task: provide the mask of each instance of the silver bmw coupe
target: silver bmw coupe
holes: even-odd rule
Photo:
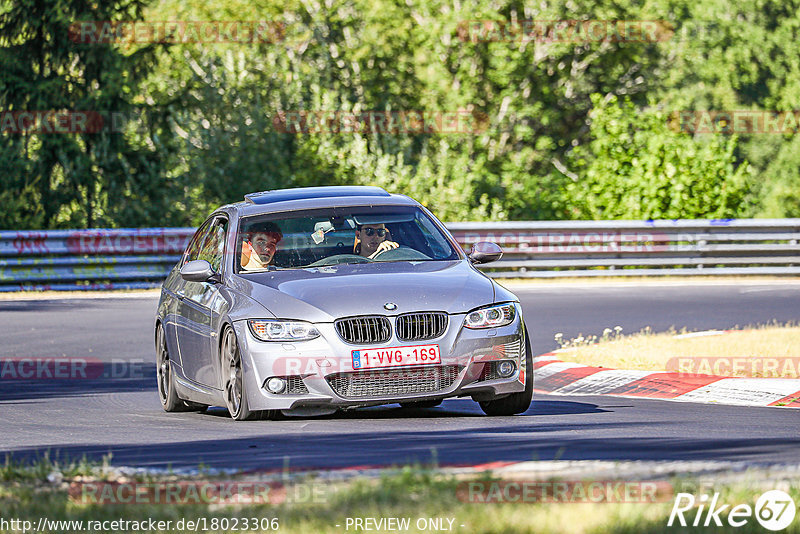
[[[167,412],[201,410],[209,406],[225,406],[235,420],[263,419],[286,415],[325,415],[343,409],[397,403],[404,406],[433,407],[450,397],[471,397],[488,415],[511,415],[525,412],[531,404],[533,385],[532,353],[518,298],[479,271],[474,265],[499,259],[503,252],[495,243],[477,242],[467,256],[443,225],[426,208],[406,196],[391,194],[380,188],[351,186],[287,189],[248,194],[242,202],[223,206],[213,212],[192,237],[183,255],[164,281],[155,322],[158,388],[162,405]]]

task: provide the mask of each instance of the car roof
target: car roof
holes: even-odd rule
[[[264,191],[245,195],[245,202],[248,202],[261,205],[292,200],[301,200],[319,198],[331,198],[357,196],[384,197],[392,196],[382,188],[370,186],[329,186],[327,187],[315,187],[295,188]]]
[[[416,201],[404,195],[391,194],[379,187],[365,186],[328,186],[273,190],[247,194],[244,201],[231,205],[242,217],[273,212],[290,211],[331,207],[340,207],[370,205],[419,205]]]

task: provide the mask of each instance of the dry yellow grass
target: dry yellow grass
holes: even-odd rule
[[[716,335],[697,336],[692,334],[677,335],[673,333],[655,334],[645,332],[595,344],[564,349],[557,353],[560,360],[588,365],[621,369],[660,371],[672,371],[745,377],[800,378],[800,326],[767,326]]]
[[[143,297],[158,296],[160,293],[160,288],[155,288],[151,289],[125,290],[72,291],[34,291],[0,292],[0,301],[23,300],[45,300],[68,299],[78,299],[130,297]]]

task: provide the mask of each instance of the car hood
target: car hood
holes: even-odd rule
[[[267,308],[275,317],[306,320],[314,322],[330,322],[341,317],[372,314],[391,315],[423,310],[463,313],[480,306],[494,303],[495,289],[491,281],[473,268],[467,260],[455,261],[394,262],[363,264],[348,264],[314,268],[277,271],[240,275],[240,290]],[[395,303],[396,310],[387,311],[383,306],[388,303]]]

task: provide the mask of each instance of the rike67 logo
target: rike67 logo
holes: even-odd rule
[[[754,517],[759,524],[766,529],[773,531],[778,531],[786,528],[793,522],[796,512],[796,506],[791,496],[780,490],[770,490],[761,495],[757,500],[754,508],[747,504],[739,504],[733,507],[729,504],[723,504],[719,502],[719,493],[714,493],[710,500],[708,495],[704,494],[697,498],[691,493],[678,493],[667,524],[670,528],[675,523],[682,526],[701,526],[705,527],[714,526],[722,527],[724,522],[733,527],[740,527],[745,525]],[[722,513],[728,514],[723,518]]]

